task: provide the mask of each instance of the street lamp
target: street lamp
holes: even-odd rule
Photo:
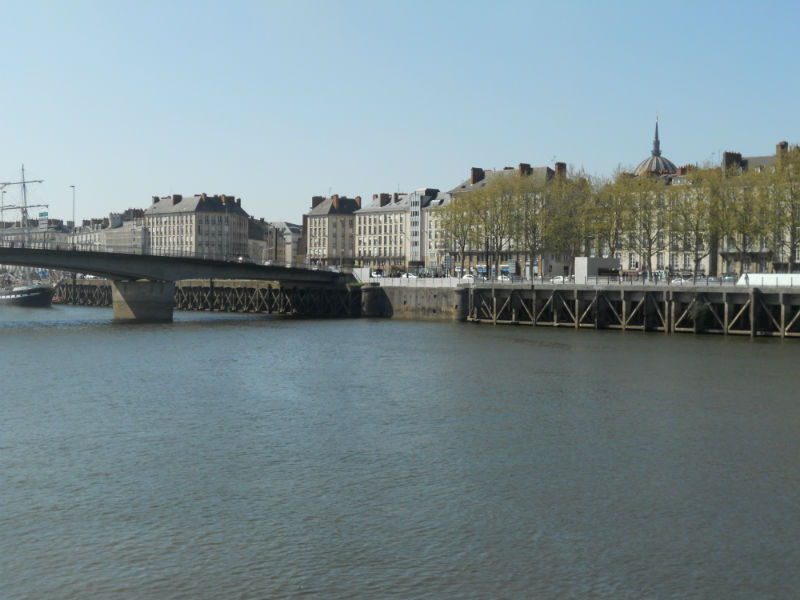
[[[75,185],[71,185],[72,193],[72,220],[73,224],[72,235],[72,245],[74,250],[75,240],[75,231],[76,227],[75,216]]]

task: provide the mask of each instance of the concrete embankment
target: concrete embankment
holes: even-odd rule
[[[362,302],[361,313],[363,317],[388,317],[398,319],[452,321],[466,321],[468,306],[468,289],[452,287],[432,287],[422,286],[365,284],[362,288]]]

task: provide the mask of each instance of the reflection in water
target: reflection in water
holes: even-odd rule
[[[799,474],[796,342],[382,321],[291,321],[253,316],[177,313],[173,325],[112,326],[110,310],[58,306],[48,311],[0,313],[1,378],[0,481],[4,509],[0,517],[1,596],[13,597],[218,598],[222,597],[705,598],[790,597],[800,588],[797,507]]]

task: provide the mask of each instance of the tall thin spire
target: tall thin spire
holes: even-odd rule
[[[661,155],[659,138],[658,133],[658,116],[656,119],[655,132],[655,136],[653,144],[652,156],[657,157]]]

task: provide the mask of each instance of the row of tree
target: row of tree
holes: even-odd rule
[[[718,252],[739,262],[755,257],[768,257],[777,267],[792,271],[797,267],[800,247],[800,149],[794,148],[779,152],[773,164],[761,169],[692,168],[683,176],[633,176],[619,171],[611,180],[599,180],[579,172],[546,180],[509,172],[491,177],[486,186],[458,196],[443,209],[442,225],[449,243],[449,251],[455,253],[463,271],[466,257],[471,254],[482,254],[498,269],[502,258],[515,255],[536,259],[552,254],[572,259],[577,256],[613,256],[626,252],[634,252],[643,266],[652,268],[653,256],[661,251],[690,253],[697,273],[706,256],[715,270]]]

